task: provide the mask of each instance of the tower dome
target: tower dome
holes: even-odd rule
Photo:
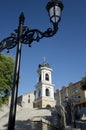
[[[41,67],[46,67],[51,68],[49,64],[48,63],[44,61],[41,65],[40,63],[38,67],[40,68]]]

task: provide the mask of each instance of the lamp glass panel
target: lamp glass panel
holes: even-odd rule
[[[55,6],[55,15],[61,17],[61,8],[59,6]]]
[[[50,18],[53,23],[57,23],[59,20],[61,16],[61,11],[60,7],[56,6],[52,7],[51,7],[49,11],[50,15]]]
[[[51,17],[51,21],[54,23],[58,23],[58,22],[60,18],[56,16],[52,16],[54,17]]]

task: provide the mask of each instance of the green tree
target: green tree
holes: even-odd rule
[[[83,78],[82,76],[81,84],[81,88],[82,90],[86,90],[86,76],[84,76]]]
[[[13,81],[14,67],[14,62],[15,62],[12,56],[8,56],[1,54],[0,55],[0,105],[7,102],[8,100],[8,98],[10,94],[12,89]]]

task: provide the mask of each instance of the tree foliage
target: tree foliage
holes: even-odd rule
[[[12,56],[8,56],[1,54],[0,55],[0,105],[7,102],[7,101],[12,89],[13,81],[14,67],[14,60]]]
[[[82,90],[86,90],[86,76],[84,76],[81,81],[81,88]]]

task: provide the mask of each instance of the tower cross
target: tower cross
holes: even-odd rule
[[[46,61],[46,57],[44,55],[43,60],[45,64]]]

